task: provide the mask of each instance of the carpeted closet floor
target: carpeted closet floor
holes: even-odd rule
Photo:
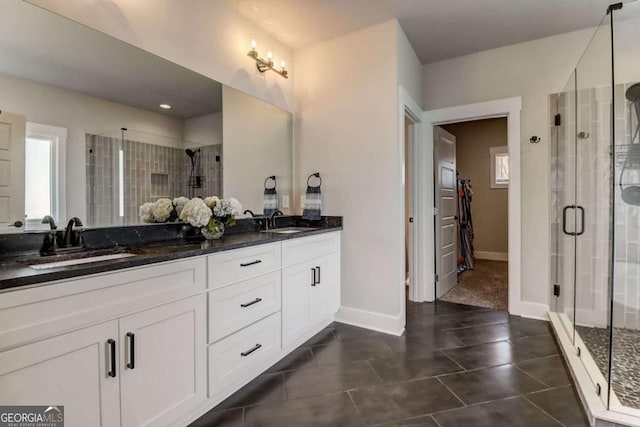
[[[474,270],[468,270],[459,275],[458,280],[458,284],[440,300],[456,303],[489,308],[500,310],[506,310],[508,307],[508,262],[501,261],[477,260]]]

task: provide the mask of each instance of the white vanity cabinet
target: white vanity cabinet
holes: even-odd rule
[[[0,404],[33,405],[64,405],[66,426],[163,426],[186,425],[222,401],[331,322],[339,304],[340,233],[336,231],[212,254],[70,279],[4,293],[0,299]]]
[[[339,239],[336,233],[331,233],[283,242],[282,296],[282,313],[283,347],[286,348],[300,344],[304,339],[309,338],[310,331],[314,332],[319,324],[326,323],[326,319],[332,318],[339,306]]]

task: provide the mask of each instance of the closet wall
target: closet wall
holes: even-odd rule
[[[472,202],[472,216],[475,236],[474,244],[476,259],[501,257],[506,260],[508,252],[508,189],[491,189],[491,167],[490,147],[507,146],[507,118],[497,118],[459,123],[441,126],[446,130],[456,136],[456,160],[460,178],[470,180],[474,194]]]

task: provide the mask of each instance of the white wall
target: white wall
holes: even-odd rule
[[[50,10],[127,42],[235,88],[243,91],[289,111],[293,111],[293,80],[296,74],[291,72],[289,80],[271,72],[259,73],[253,60],[246,55],[252,39],[257,40],[259,53],[266,57],[266,50],[271,50],[277,63],[284,58],[291,68],[294,64],[292,51],[273,39],[251,22],[241,16],[237,10],[225,0],[195,0],[191,1],[161,0],[119,0],[101,1],[71,0],[30,0],[29,2]]]
[[[367,326],[399,332],[404,324],[400,293],[404,292],[403,281],[404,229],[401,172],[401,143],[398,139],[398,84],[408,87],[419,100],[420,72],[404,42],[399,41],[401,31],[396,21],[391,21],[296,51],[296,147],[296,183],[298,192],[304,192],[307,175],[317,171],[323,176],[323,215],[344,215],[344,227],[342,243],[342,300],[341,319]],[[340,64],[340,67],[326,67],[325,64]],[[411,72],[410,66],[416,66],[419,72]],[[400,73],[399,61],[406,68]],[[400,59],[399,49],[404,53]]]
[[[275,174],[280,208],[285,214],[292,213],[293,157],[293,121],[292,114],[239,91],[223,86],[223,196],[227,198],[235,197],[242,203],[245,209],[251,209],[255,214],[263,212],[264,179]],[[282,208],[282,196],[289,196],[290,208]]]
[[[424,84],[423,106],[427,110],[518,96],[522,97],[523,105],[521,117],[522,179],[522,301],[549,304],[549,178],[549,94],[561,91],[595,30],[589,29],[509,46],[430,64],[423,66]],[[542,143],[532,144],[527,140],[534,135],[542,137]]]
[[[191,118],[184,120],[183,125],[183,137],[188,148],[195,145],[215,145],[222,144],[223,140],[222,129],[223,117],[223,113],[219,112]]]
[[[25,115],[26,121],[68,128],[66,159],[67,204],[65,211],[86,219],[86,194],[85,181],[86,133],[103,135],[108,134],[119,135],[121,126],[136,131],[136,139],[143,141],[144,133],[174,137],[179,139],[166,141],[173,142],[178,141],[182,136],[182,121],[163,115],[146,111],[34,82],[0,74],[0,110]],[[162,145],[164,141],[154,137],[153,143]]]

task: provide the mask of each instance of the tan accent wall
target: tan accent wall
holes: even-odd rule
[[[474,193],[472,201],[472,216],[474,227],[474,251],[508,253],[508,189],[491,189],[490,147],[507,146],[507,118],[497,118],[459,123],[441,126],[446,130],[456,136],[456,160],[460,178],[470,180]]]

